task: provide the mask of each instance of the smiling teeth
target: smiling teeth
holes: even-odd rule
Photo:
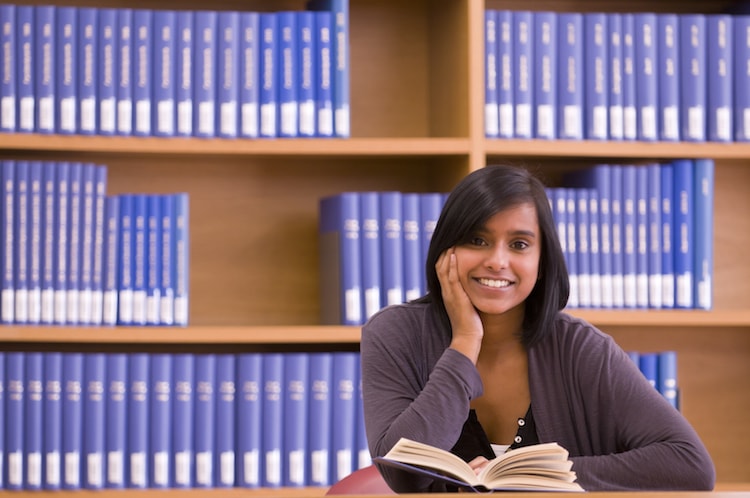
[[[499,288],[504,287],[506,287],[510,285],[510,281],[506,280],[495,280],[483,278],[480,278],[479,281],[482,285]]]

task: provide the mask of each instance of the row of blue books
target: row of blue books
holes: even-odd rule
[[[677,353],[671,349],[666,351],[650,352],[627,351],[629,356],[639,368],[649,382],[668,401],[677,409],[679,409],[679,388],[677,376]]]
[[[8,352],[0,352],[0,433],[0,456],[6,467],[0,474],[0,489],[49,489],[271,487],[327,486],[371,462],[363,426],[359,374],[359,352],[198,354],[188,353]]]
[[[620,13],[486,10],[485,17],[485,134],[489,138],[599,140],[677,141],[750,141],[750,126],[744,117],[750,110],[750,75],[746,69],[750,59],[750,16],[733,16],[728,14]]]
[[[710,158],[638,165],[600,165],[569,173],[562,180],[567,187],[549,189],[548,193],[557,225],[558,236],[566,256],[571,286],[568,308],[688,308],[709,309],[713,308],[713,228],[714,162]]]
[[[0,194],[0,259],[3,269],[0,285],[0,324],[89,325],[186,325],[188,320],[188,271],[189,241],[188,194],[139,194],[107,195],[107,167],[91,163],[7,160],[0,164],[2,187]]]
[[[0,96],[3,102],[0,131],[95,135],[194,136],[207,138],[349,137],[348,40],[348,0],[310,1],[309,10],[273,12],[167,10],[0,4],[0,39],[4,48]]]

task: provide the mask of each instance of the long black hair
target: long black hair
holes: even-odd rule
[[[526,301],[521,341],[527,348],[537,342],[552,330],[552,323],[557,313],[566,306],[570,290],[567,268],[556,230],[548,198],[543,183],[525,168],[503,165],[485,167],[464,177],[447,198],[433,233],[426,258],[427,294],[418,301],[433,303],[443,322],[449,325],[448,319],[435,266],[440,255],[451,247],[465,243],[474,235],[481,230],[489,219],[497,213],[524,203],[531,203],[536,209],[542,244],[539,268],[539,279]]]

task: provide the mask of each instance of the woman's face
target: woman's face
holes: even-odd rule
[[[523,203],[500,212],[491,217],[481,231],[472,235],[470,241],[455,248],[456,260],[460,281],[473,304],[481,314],[499,314],[504,313],[521,305],[531,293],[538,279],[542,243],[537,214],[535,207],[532,203]]]

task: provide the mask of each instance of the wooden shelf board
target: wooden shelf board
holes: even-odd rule
[[[582,318],[598,326],[622,326],[626,327],[639,326],[662,327],[746,327],[750,326],[750,310],[727,310],[715,311],[693,310],[655,310],[651,309],[633,310],[571,309],[566,311],[572,315]]]

